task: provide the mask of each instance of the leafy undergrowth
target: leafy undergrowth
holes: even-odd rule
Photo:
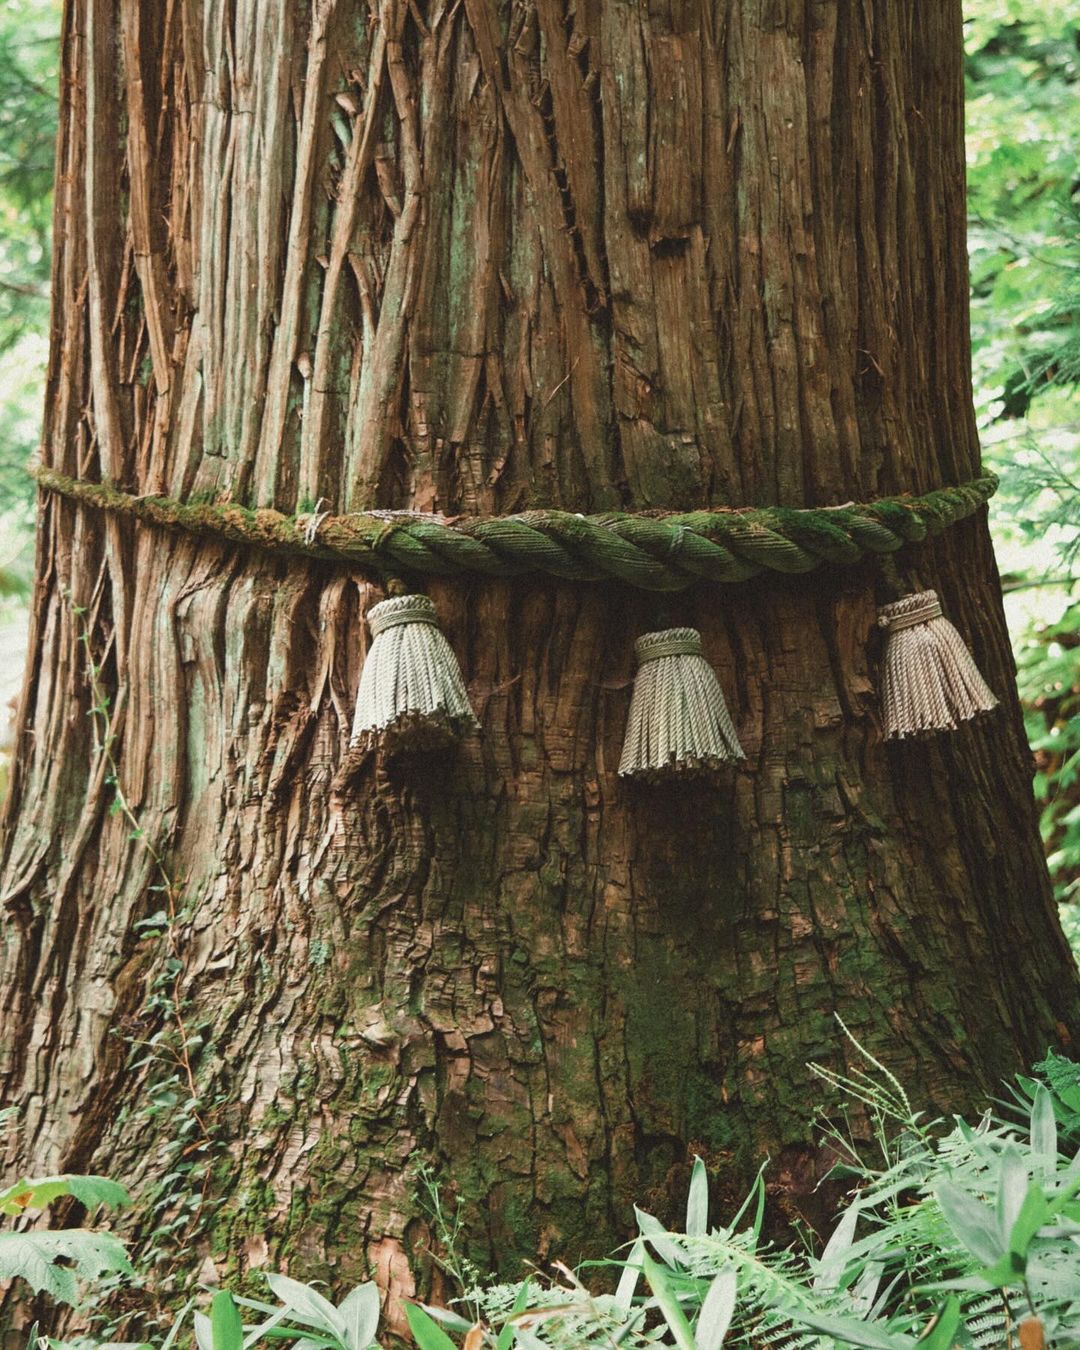
[[[762,1175],[736,1216],[718,1226],[710,1223],[709,1180],[700,1159],[694,1165],[683,1232],[669,1232],[651,1215],[638,1211],[638,1238],[617,1256],[574,1272],[562,1266],[511,1285],[483,1284],[464,1291],[449,1309],[412,1304],[405,1312],[419,1350],[552,1350],[556,1347],[674,1347],[685,1350],[738,1346],[802,1350],[832,1346],[988,1350],[1080,1347],[1080,1065],[1052,1054],[977,1123],[926,1121],[913,1111],[903,1088],[884,1066],[860,1048],[866,1067],[847,1077],[816,1069],[873,1126],[874,1158],[857,1158],[847,1133],[827,1131],[851,1185],[850,1199],[824,1249],[777,1248],[762,1241],[766,1193]],[[193,1345],[199,1350],[248,1350],[278,1341],[330,1350],[365,1350],[379,1343],[380,1295],[374,1283],[362,1284],[336,1305],[313,1287],[273,1273],[265,1302],[219,1290],[204,1311],[188,1306],[156,1350]],[[96,1283],[135,1278],[119,1243],[109,1235],[80,1229],[0,1234],[0,1278],[21,1277],[61,1302],[91,1301]],[[0,1194],[0,1211],[16,1215],[69,1195],[87,1207],[124,1202],[123,1190],[101,1178],[62,1177],[20,1182]],[[104,1343],[91,1339],[63,1342],[42,1335],[42,1348],[89,1350]]]

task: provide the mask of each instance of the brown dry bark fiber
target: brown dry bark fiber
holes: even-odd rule
[[[378,596],[325,564],[261,557],[51,500],[43,504],[28,679],[3,847],[0,1090],[21,1112],[4,1170],[103,1170],[135,1184],[162,1172],[182,1105],[154,1114],[148,1093],[178,1066],[135,1049],[159,1033],[180,1054],[171,998],[179,996],[214,1166],[192,1185],[204,1201],[165,1244],[165,1268],[208,1254],[222,1271],[275,1263],[343,1285],[369,1272],[400,1292],[434,1280],[415,1172],[425,1160],[464,1207],[469,1250],[517,1274],[523,1258],[609,1249],[628,1227],[633,1199],[671,1218],[696,1148],[733,1199],[768,1149],[774,1194],[795,1203],[816,1181],[809,1059],[844,1064],[836,1011],[928,1105],[959,1109],[1077,1027],[1077,975],[1052,911],[997,580],[984,520],[965,522],[918,558],[1005,707],[997,716],[935,743],[886,748],[876,715],[873,576],[863,572],[700,589],[663,604],[613,586],[481,581],[431,585],[484,727],[454,758],[416,767],[345,762],[362,647],[361,608]],[[971,479],[980,469],[969,387],[958,0],[575,0],[228,0],[69,0],[65,21],[53,332],[44,457],[61,474],[107,478],[135,492],[217,497],[284,510],[406,506],[451,513],[847,502]],[[633,793],[615,779],[636,635],[659,622],[695,623],[726,688],[748,761],[714,786]],[[132,839],[93,743],[82,623],[109,696],[121,787],[145,835]],[[171,942],[137,925],[162,905],[144,840],[160,850],[184,891]]]

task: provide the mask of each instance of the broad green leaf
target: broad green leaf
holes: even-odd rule
[[[1057,1133],[1057,1125],[1051,1093],[1042,1082],[1036,1086],[1030,1117],[1030,1138],[1032,1151],[1038,1154],[1047,1156],[1056,1160],[1058,1150]]]
[[[658,1306],[680,1350],[696,1350],[694,1334],[674,1292],[664,1268],[644,1253],[642,1258],[644,1274]]]
[[[957,1238],[982,1265],[991,1266],[1004,1254],[1004,1243],[998,1232],[993,1213],[984,1205],[950,1182],[941,1181],[932,1189],[946,1220]]]
[[[380,1317],[380,1295],[378,1287],[374,1282],[366,1282],[353,1289],[337,1308],[345,1324],[345,1343],[349,1350],[367,1350],[375,1340]]]
[[[695,1157],[692,1172],[688,1196],[685,1233],[690,1236],[704,1236],[707,1232],[708,1208],[708,1179],[705,1165],[700,1157]]]
[[[9,1215],[16,1215],[28,1209],[43,1209],[58,1198],[71,1196],[90,1210],[102,1204],[113,1209],[129,1203],[130,1197],[124,1187],[102,1176],[61,1175],[33,1179],[22,1179],[0,1192],[0,1212]]]
[[[112,1209],[122,1208],[130,1203],[130,1196],[125,1187],[106,1177],[90,1175],[86,1176],[73,1175],[66,1178],[72,1196],[89,1210],[102,1206]]]
[[[720,1350],[729,1329],[736,1305],[737,1291],[737,1279],[734,1271],[724,1271],[714,1279],[704,1299],[695,1329],[697,1350]]]
[[[405,1306],[406,1317],[413,1337],[420,1350],[456,1350],[454,1343],[421,1306],[408,1302]]]
[[[1049,1201],[1049,1213],[1053,1216],[1069,1212],[1071,1203],[1080,1190],[1080,1173],[1074,1175],[1071,1168],[1066,1172],[1067,1182]]]
[[[1032,1183],[1008,1235],[1008,1250],[992,1265],[980,1272],[986,1288],[1008,1288],[1019,1283],[1025,1274],[1031,1241],[1050,1217],[1050,1207],[1038,1183]]]
[[[105,1274],[133,1275],[133,1271],[122,1243],[110,1234],[78,1229],[0,1234],[0,1280],[19,1278],[26,1280],[35,1292],[45,1292],[62,1302],[75,1303],[78,1296],[77,1280],[93,1280]]]
[[[221,1291],[214,1295],[211,1305],[210,1319],[213,1350],[242,1350],[244,1341],[242,1321],[239,1310],[231,1294],[226,1291]]]
[[[266,1278],[275,1295],[289,1310],[292,1319],[329,1333],[344,1341],[346,1334],[345,1320],[333,1304],[310,1286],[280,1274],[268,1273]]]

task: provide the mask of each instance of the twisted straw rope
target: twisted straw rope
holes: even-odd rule
[[[768,508],[700,510],[684,513],[578,515],[556,510],[535,510],[505,517],[464,517],[453,520],[417,513],[384,511],[337,516],[312,514],[288,516],[269,508],[251,509],[230,503],[185,502],[168,496],[137,496],[105,484],[77,480],[41,467],[33,473],[42,489],[117,514],[202,536],[223,538],[272,552],[345,562],[383,577],[402,572],[450,577],[470,573],[503,577],[537,573],[573,580],[616,579],[648,591],[678,591],[702,579],[727,583],[743,581],[767,571],[802,574],[824,564],[853,564],[868,554],[890,554],[975,513],[997,489],[997,479],[991,475],[917,496],[901,496],[839,507],[799,509]]]

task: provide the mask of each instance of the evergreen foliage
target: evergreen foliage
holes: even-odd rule
[[[57,119],[58,43],[60,8],[59,0],[4,0],[0,5],[0,360],[4,374],[0,386],[0,562],[0,596],[23,594],[29,584],[34,494],[25,469],[39,436],[47,344],[53,163]]]
[[[1074,112],[1080,83],[1080,16],[1074,5],[1057,0],[1022,5],[1018,0],[966,0],[968,158],[974,381],[978,416],[988,464],[1001,474],[1002,486],[992,516],[1018,660],[1021,695],[1038,770],[1035,786],[1042,810],[1042,828],[1059,900],[1072,899],[1080,874],[1080,607],[1073,599],[1080,558],[1080,422],[1075,398],[1080,377],[1080,132]]]
[[[885,1065],[852,1040],[859,1064],[846,1075],[818,1066],[828,1097],[823,1139],[840,1160],[833,1174],[850,1183],[847,1201],[826,1241],[807,1235],[785,1249],[764,1240],[767,1163],[750,1195],[733,1218],[712,1213],[706,1167],[699,1158],[694,1164],[682,1231],[669,1231],[647,1212],[637,1211],[638,1236],[628,1249],[574,1271],[558,1263],[508,1285],[493,1285],[476,1274],[456,1249],[460,1230],[436,1190],[430,1195],[435,1258],[461,1290],[448,1308],[409,1303],[405,1314],[419,1350],[566,1350],[585,1346],[672,1347],[684,1350],[774,1346],[784,1350],[824,1350],[831,1346],[877,1347],[881,1350],[987,1350],[1041,1343],[1054,1350],[1080,1346],[1080,1065],[1054,1054],[1011,1085],[1006,1098],[974,1125],[961,1119],[929,1121],[913,1110],[906,1091]],[[374,1283],[363,1283],[336,1304],[316,1288],[281,1275],[266,1275],[271,1301],[218,1290],[181,1309],[159,1347],[194,1344],[198,1350],[245,1350],[285,1338],[298,1347],[356,1350],[393,1340],[379,1331],[380,1296]],[[64,1230],[0,1235],[2,1274],[22,1275],[62,1300],[75,1302],[76,1275],[88,1282],[91,1307],[95,1275],[132,1275],[119,1243],[108,1234]],[[50,1178],[9,1188],[2,1199],[30,1205],[68,1194],[91,1204],[123,1198],[99,1178]],[[41,1266],[54,1251],[75,1261],[75,1270]],[[87,1350],[105,1343],[86,1336],[66,1346]]]

